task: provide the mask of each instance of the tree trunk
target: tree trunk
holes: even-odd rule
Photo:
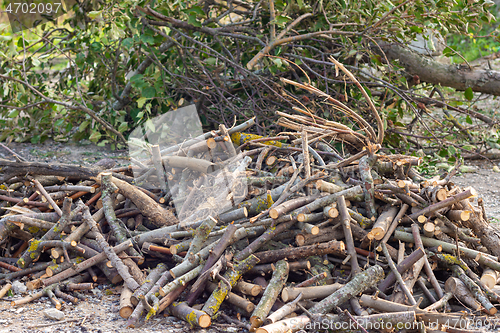
[[[418,76],[422,82],[426,82],[446,86],[460,90],[465,90],[470,87],[473,91],[495,95],[500,95],[500,72],[487,69],[474,68],[470,69],[467,65],[447,64],[443,64],[436,61],[431,58],[421,55],[397,45],[391,45],[388,44],[380,46],[389,60],[399,60],[399,64],[403,66],[408,74]]]

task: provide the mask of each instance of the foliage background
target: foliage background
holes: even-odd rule
[[[432,92],[433,86],[412,81],[397,62],[388,63],[379,51],[379,44],[388,43],[408,44],[419,35],[433,31],[447,37],[450,47],[443,53],[455,62],[463,62],[499,50],[493,2],[481,0],[350,1],[346,0],[324,1],[291,0],[257,1],[185,1],[78,1],[64,16],[53,22],[15,34],[10,33],[7,22],[0,23],[0,141],[8,140],[42,142],[49,138],[61,141],[87,139],[100,145],[110,144],[112,148],[123,147],[123,139],[136,125],[143,124],[152,129],[152,117],[195,102],[206,130],[220,123],[229,125],[258,115],[256,131],[260,134],[277,132],[275,111],[290,111],[293,105],[305,107],[323,117],[341,122],[358,131],[358,125],[345,117],[322,99],[280,82],[280,77],[309,83],[356,110],[371,124],[375,122],[360,91],[327,60],[332,55],[355,73],[372,98],[384,121],[386,132],[385,144],[389,149],[420,154],[433,154],[453,160],[461,152],[500,147],[500,138],[496,125],[485,130],[480,120],[459,114],[451,116],[467,129],[457,127],[448,114],[432,115],[417,99]],[[458,95],[449,89],[441,88],[450,106],[471,108],[478,98],[471,91]],[[277,41],[282,30],[287,32],[279,43],[250,70],[247,65],[265,46]],[[158,14],[148,12],[148,6]]]

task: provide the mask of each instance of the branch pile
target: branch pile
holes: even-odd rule
[[[331,328],[342,328],[339,323],[355,323],[354,330],[374,329],[376,324],[399,328],[463,323],[463,312],[475,317],[474,324],[495,320],[500,289],[496,285],[500,268],[500,235],[489,223],[474,188],[463,189],[450,182],[451,174],[426,180],[413,168],[421,162],[416,157],[378,154],[382,137],[366,124],[364,132],[356,132],[313,114],[292,115],[281,112],[280,124],[289,129],[275,137],[261,137],[243,132],[255,123],[253,119],[237,127],[206,133],[201,140],[170,148],[166,154],[153,145],[149,160],[133,160],[133,165],[107,170],[74,166],[0,160],[1,204],[0,235],[3,255],[0,260],[4,296],[13,280],[22,279],[32,292],[28,297],[12,299],[12,307],[46,296],[59,309],[63,301],[77,303],[85,297],[83,291],[101,283],[123,283],[119,312],[130,328],[163,312],[173,315],[196,327],[209,327],[216,318],[251,331],[272,333],[294,331],[321,323]],[[244,165],[231,170],[234,191],[225,194],[234,204],[223,213],[212,209],[207,217],[195,221],[196,211],[189,211],[197,192],[217,181],[210,171],[227,167],[239,155]],[[341,142],[351,154],[342,153],[333,149],[332,142]],[[164,179],[177,178],[184,180],[175,188],[169,188]],[[156,182],[156,188],[142,188],[139,181],[149,178],[148,184]],[[248,188],[243,195],[238,191],[243,179]],[[362,122],[353,111],[342,108],[345,113]],[[221,193],[212,193],[214,201]]]

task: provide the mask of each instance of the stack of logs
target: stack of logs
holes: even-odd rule
[[[253,119],[232,129],[221,128],[204,135],[197,141],[169,148],[165,155],[154,145],[150,161],[133,161],[133,165],[111,169],[28,162],[13,153],[15,160],[0,160],[0,228],[2,280],[4,285],[0,297],[4,297],[14,280],[22,279],[31,291],[29,296],[12,300],[12,307],[46,296],[58,309],[65,302],[77,303],[85,298],[85,291],[100,283],[123,283],[120,302],[120,314],[131,328],[160,314],[174,315],[195,327],[206,327],[226,322],[250,331],[276,333],[310,328],[361,331],[389,328],[454,330],[495,323],[496,304],[500,302],[498,279],[500,250],[499,233],[488,222],[484,209],[473,188],[462,189],[450,182],[451,174],[426,180],[414,169],[421,162],[417,157],[379,154],[380,146],[371,144],[345,157],[324,141],[324,135],[303,115],[300,131],[287,132],[275,137],[262,137],[242,132],[254,124]],[[245,199],[231,209],[202,220],[179,223],[172,202],[174,196],[186,205],[197,189],[201,163],[218,167],[236,156],[247,158],[248,166],[239,172],[245,177],[248,189]],[[184,177],[183,191],[160,184],[155,188],[143,188],[134,176],[138,171],[159,177]],[[210,183],[210,173],[206,173],[205,184]],[[207,162],[206,156],[219,157]]]

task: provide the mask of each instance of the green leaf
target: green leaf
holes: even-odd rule
[[[291,21],[291,19],[285,16],[279,15],[281,16],[276,17],[275,21],[278,26],[284,26],[287,22]]]
[[[139,108],[142,108],[145,103],[148,99],[149,98],[143,97],[142,97],[138,99],[137,102]]]
[[[204,17],[205,15],[204,11],[203,11],[202,7],[198,6],[194,6],[188,9],[182,11],[191,16],[191,15]]]
[[[129,49],[133,46],[134,42],[132,38],[127,38],[122,41],[122,43],[123,47],[127,49]]]
[[[144,34],[140,36],[141,41],[150,45],[154,45],[155,43],[154,36],[146,34]]]
[[[443,51],[443,55],[447,57],[451,57],[452,56],[456,53],[452,48],[448,46],[449,47],[446,47]]]
[[[150,130],[152,132],[156,131],[155,130],[155,126],[152,120],[153,119],[149,119],[144,123],[146,124],[144,124],[146,128]]]
[[[198,20],[196,15],[190,14],[192,15],[188,15],[188,23],[192,25],[197,27],[201,27],[201,23]]]
[[[473,89],[469,87],[469,88],[466,89],[464,93],[465,98],[470,101],[473,99],[474,95],[472,90]]]
[[[20,112],[20,110],[11,110],[8,115],[9,118],[14,118],[18,116]]]
[[[210,65],[215,65],[217,61],[217,59],[213,57],[212,57],[205,59],[204,62]]]
[[[466,117],[466,121],[468,124],[472,124],[473,123],[471,118],[468,114]]]
[[[100,132],[99,131],[96,131],[92,132],[92,133],[89,138],[90,141],[96,143],[101,137],[102,136]]]
[[[126,131],[128,128],[128,123],[126,122],[122,122],[119,127],[118,130],[118,131],[122,133]]]
[[[142,90],[142,97],[148,98],[152,98],[156,96],[156,91],[154,87],[147,87]]]
[[[90,121],[86,120],[87,121],[83,121],[80,125],[78,129],[79,132],[81,132],[85,130],[90,123]]]
[[[90,19],[94,19],[101,15],[101,11],[92,11],[87,14],[87,15]]]

